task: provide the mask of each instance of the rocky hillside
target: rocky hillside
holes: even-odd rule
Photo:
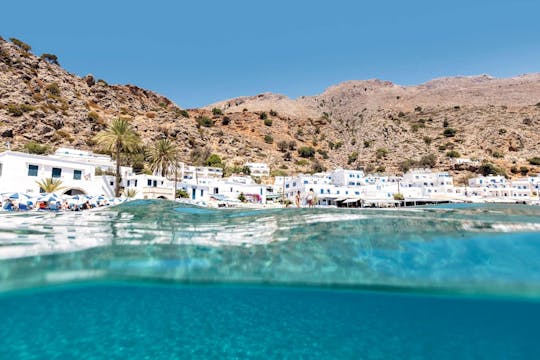
[[[219,154],[228,168],[238,167],[247,161],[268,162],[275,173],[304,172],[336,167],[361,168],[373,171],[398,173],[412,166],[430,166],[459,173],[463,177],[477,171],[486,171],[478,165],[456,166],[454,157],[465,157],[489,164],[488,168],[513,173],[540,170],[529,163],[529,159],[540,155],[540,75],[536,74],[507,79],[494,79],[487,76],[438,79],[418,86],[401,86],[380,80],[352,81],[330,87],[320,95],[293,100],[283,95],[265,94],[228,100],[200,109],[183,110],[165,97],[132,85],[110,85],[89,75],[82,78],[63,70],[53,54],[33,55],[29,45],[16,40],[10,41],[0,40],[0,151],[8,140],[14,149],[26,150],[32,142],[47,146],[50,151],[61,145],[96,150],[93,136],[116,117],[128,117],[148,147],[159,138],[168,138],[178,143],[182,161],[203,163],[210,153]]]

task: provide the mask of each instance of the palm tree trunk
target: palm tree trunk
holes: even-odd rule
[[[115,196],[118,197],[120,196],[120,149],[120,143],[117,142],[116,147],[116,170],[115,189]]]

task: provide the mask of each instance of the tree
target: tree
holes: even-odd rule
[[[221,159],[219,155],[215,154],[211,154],[206,160],[206,165],[212,167],[223,167],[223,164]]]
[[[150,169],[154,172],[157,171],[161,176],[165,177],[168,175],[171,165],[175,166],[177,153],[175,145],[168,139],[160,139],[151,146],[148,151],[148,156],[150,165]]]
[[[40,58],[52,64],[59,65],[58,58],[56,55],[47,53],[43,53]]]
[[[116,118],[111,123],[107,129],[102,131],[95,136],[95,140],[102,149],[109,151],[115,155],[116,163],[115,195],[117,198],[120,194],[120,156],[122,152],[132,152],[137,148],[140,143],[140,139],[137,133],[129,123],[127,119],[121,118]]]
[[[42,190],[47,193],[53,193],[60,190],[64,188],[64,186],[62,186],[62,182],[60,179],[46,178],[36,182],[41,189]]]

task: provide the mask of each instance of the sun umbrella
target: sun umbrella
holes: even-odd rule
[[[3,196],[7,199],[8,198],[14,200],[21,200],[26,201],[30,199],[30,196],[26,194],[18,192],[14,192],[16,193],[11,193]]]

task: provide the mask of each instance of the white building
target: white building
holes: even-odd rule
[[[206,178],[210,177],[211,178],[223,178],[223,169],[218,167],[191,166],[181,163],[180,162],[178,172],[179,179],[189,179]]]
[[[219,195],[229,199],[238,199],[242,193],[248,202],[265,204],[267,192],[266,185],[254,183],[250,176],[242,177],[238,176],[224,179],[210,178],[201,178],[196,181],[193,179],[185,179],[178,186],[186,191],[190,199],[194,201],[209,201],[213,195]]]
[[[358,186],[362,185],[362,181],[364,178],[364,172],[361,170],[348,170],[339,168],[331,172],[331,179],[333,184],[339,186]]]
[[[267,164],[263,163],[248,162],[244,165],[247,166],[250,170],[250,175],[253,176],[269,176],[270,174],[270,170]]]
[[[152,175],[141,174],[139,175],[132,175],[122,180],[126,189],[130,189],[135,191],[134,199],[165,199],[174,200],[175,198],[174,182],[167,179],[165,177]]]
[[[0,154],[0,193],[7,192],[22,192],[30,194],[37,194],[41,191],[37,182],[49,178],[61,180],[63,188],[61,193],[72,194],[85,194],[114,196],[114,176],[96,176],[96,165],[84,160],[78,161],[66,158],[30,154],[11,151],[6,151]]]

